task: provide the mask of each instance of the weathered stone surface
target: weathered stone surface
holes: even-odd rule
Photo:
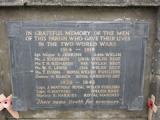
[[[157,39],[155,41],[154,46],[154,50],[153,65],[153,71],[152,71],[154,76],[153,81],[151,83],[151,94],[154,94],[156,97],[156,102],[158,105],[159,107],[160,105],[160,10],[159,8],[157,15],[157,19],[158,17],[157,22]]]
[[[114,110],[110,111],[106,110],[86,111],[69,111],[71,110],[63,111],[57,111],[51,110],[53,111],[43,111],[35,112],[35,111],[24,113],[26,114],[21,114],[21,118],[20,120],[52,120],[66,120],[70,119],[79,120],[110,120],[146,120],[147,118],[146,113],[144,112],[134,112],[118,111]],[[11,117],[8,117],[8,120],[15,120]]]
[[[30,6],[42,6],[40,5],[48,6],[52,6],[56,5],[57,7],[57,5],[62,6],[159,6],[160,4],[160,0],[1,0],[0,2],[0,6],[27,6],[25,5]]]
[[[146,63],[144,79],[144,92],[145,100],[147,100],[147,96],[149,92],[149,83],[151,79],[151,62],[153,46],[152,46],[155,39],[156,34],[155,30],[156,16],[156,10],[152,8],[111,8],[90,8],[86,7],[80,8],[74,7],[76,8],[70,7],[49,7],[27,8],[29,7],[24,8],[18,7],[19,8],[13,7],[9,7],[5,8],[0,8],[0,44],[0,48],[3,52],[0,56],[2,63],[4,71],[4,87],[6,94],[8,94],[12,92],[10,91],[11,87],[10,86],[11,82],[9,78],[10,74],[9,69],[9,47],[8,40],[5,27],[5,22],[8,21],[27,21],[25,20],[37,21],[41,20],[42,21],[68,20],[84,20],[82,21],[97,20],[108,21],[120,19],[125,20],[143,20],[149,22],[150,30],[149,36],[149,40],[147,46],[146,58]],[[99,119],[104,120],[112,119],[115,120],[146,120],[146,111],[140,112],[129,112],[122,110],[108,110],[80,111],[67,111],[69,110],[64,111],[56,110],[58,111],[52,110],[38,110],[34,111],[20,112],[20,117],[25,119],[21,119],[23,120],[32,120],[30,119],[39,120],[47,120],[53,118],[52,120],[55,119],[73,119],[75,118],[81,120],[85,120],[85,118],[88,120]]]
[[[153,114],[153,120],[159,120],[160,118],[160,109],[159,106],[157,112]]]
[[[156,25],[157,29],[156,27],[157,31],[157,39],[155,41],[154,46],[154,50],[153,65],[153,79],[150,85],[150,94],[151,94],[155,95],[156,99],[156,104],[158,107],[158,111],[155,115],[154,113],[153,119],[155,120],[159,120],[160,118],[160,107],[159,109],[160,103],[160,8],[157,13],[157,27]]]

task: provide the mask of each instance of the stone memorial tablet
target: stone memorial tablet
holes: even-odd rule
[[[110,108],[134,110],[143,110],[143,81],[145,57],[145,44],[148,37],[148,23],[142,22],[123,22],[83,21],[56,21],[52,22],[7,22],[10,42],[11,66],[13,97],[13,108],[19,111],[24,111],[28,109],[41,109],[45,108],[60,109],[105,109]]]

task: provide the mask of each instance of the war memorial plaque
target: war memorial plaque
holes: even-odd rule
[[[145,57],[145,45],[148,38],[148,23],[142,22],[110,22],[88,21],[56,21],[51,23],[43,22],[11,22],[7,23],[10,42],[11,66],[13,97],[13,105],[15,110],[22,111],[29,109],[41,109],[45,108],[60,109],[102,109],[113,108],[120,109],[139,110],[143,109],[143,81]]]

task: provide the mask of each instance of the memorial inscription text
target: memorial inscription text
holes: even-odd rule
[[[32,102],[31,107],[34,108],[55,108],[53,107],[61,108],[65,107],[92,108],[112,108],[116,107],[121,108],[125,108],[126,104],[125,102],[126,96],[125,92],[127,82],[126,81],[132,77],[134,73],[130,73],[131,68],[135,72],[142,72],[143,68],[143,63],[144,53],[143,42],[144,36],[137,36],[134,32],[131,24],[127,23],[107,23],[103,22],[93,23],[82,23],[62,22],[48,26],[27,26],[23,28],[21,33],[23,41],[28,47],[30,58],[25,58],[30,60],[32,64],[30,71],[32,75],[32,83],[33,87],[31,89],[32,93]],[[138,76],[133,79],[136,79],[142,81],[142,75]],[[135,59],[138,61],[129,60],[135,57],[139,57]],[[144,28],[146,24],[142,24]]]

